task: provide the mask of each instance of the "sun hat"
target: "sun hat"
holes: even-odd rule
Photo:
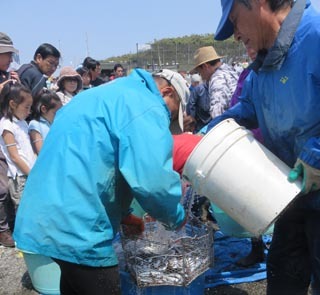
[[[195,72],[196,68],[205,63],[219,59],[225,57],[223,56],[219,56],[213,46],[207,46],[197,49],[194,55],[194,61],[195,65],[193,69],[190,71],[191,73]]]
[[[234,32],[234,27],[232,23],[229,19],[229,15],[233,6],[234,2],[234,0],[221,0],[222,11],[222,15],[215,34],[214,37],[215,40],[224,40],[232,36]]]
[[[67,78],[73,78],[77,79],[77,87],[76,92],[77,92],[82,89],[82,79],[80,75],[78,74],[76,70],[69,66],[66,66],[62,68],[61,69],[58,81],[57,82],[57,86],[60,88],[62,88],[62,82]]]
[[[10,37],[6,34],[2,32],[0,32],[0,53],[5,53],[9,52],[18,53],[18,50],[13,47],[13,43]]]
[[[180,129],[183,130],[183,114],[186,107],[187,102],[189,98],[190,94],[189,86],[187,82],[182,76],[182,75],[177,72],[167,69],[163,69],[155,73],[153,73],[153,76],[155,76],[163,78],[169,82],[175,89],[179,97],[180,101],[179,112],[178,117],[178,121]]]

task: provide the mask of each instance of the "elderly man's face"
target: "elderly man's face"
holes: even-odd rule
[[[235,1],[234,5],[229,16],[230,21],[234,24],[234,38],[238,41],[242,41],[245,46],[251,48],[256,51],[259,51],[261,49],[266,49],[270,48],[273,44],[277,36],[278,32],[280,28],[280,25],[274,13],[273,14],[265,0],[260,1],[251,1],[252,8],[250,9],[242,4]]]

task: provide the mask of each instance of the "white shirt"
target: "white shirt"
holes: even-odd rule
[[[14,117],[12,122],[8,119],[3,117],[0,121],[0,143],[1,149],[5,157],[9,167],[8,172],[8,177],[16,178],[16,175],[21,176],[25,174],[14,164],[9,155],[7,147],[4,142],[2,135],[3,135],[4,130],[11,132],[14,136],[19,156],[23,159],[30,169],[33,167],[36,157],[33,151],[28,133],[28,123],[24,120],[19,120]]]
[[[64,92],[59,92],[61,91],[55,93],[59,96],[59,97],[63,105],[65,105],[71,101],[74,95],[66,91]]]

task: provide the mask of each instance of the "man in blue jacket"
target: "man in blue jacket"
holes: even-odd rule
[[[268,294],[307,294],[310,281],[314,294],[320,294],[320,137],[320,61],[319,57],[320,47],[320,14],[312,6],[309,0],[264,0],[260,1],[248,0],[221,0],[223,13],[215,37],[218,41],[232,37],[259,52],[251,67],[253,70],[239,103],[209,123],[208,130],[224,119],[232,117],[240,124],[250,129],[260,127],[264,141],[264,145],[287,164],[293,168],[288,177],[291,182],[301,176],[303,180],[302,194],[278,220],[275,225],[274,234],[267,263]]]
[[[129,76],[80,93],[70,103],[59,110],[34,167],[29,176],[17,215],[14,236],[19,249],[40,254],[54,258],[61,268],[61,277],[60,286],[62,294],[119,294],[119,282],[116,256],[112,244],[121,222],[128,223],[137,221],[127,212],[134,196],[144,210],[172,230],[181,227],[185,219],[184,210],[180,203],[181,191],[179,176],[173,169],[172,158],[172,137],[169,130],[170,120],[178,120],[183,125],[181,101],[186,101],[189,94],[187,83],[180,74],[169,70],[162,70],[153,76],[142,70],[137,69]]]

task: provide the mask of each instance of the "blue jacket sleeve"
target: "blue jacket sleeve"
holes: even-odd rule
[[[247,128],[248,129],[253,129],[258,127],[255,115],[255,111],[251,105],[243,101],[240,101],[235,105],[231,108],[226,111],[221,115],[217,117],[210,121],[208,125],[207,132],[210,130],[219,123],[224,120],[229,118],[233,118],[238,124]]]
[[[303,148],[299,156],[300,159],[316,169],[320,169],[320,138],[316,137],[311,137],[306,143],[303,147]]]
[[[180,179],[179,175],[173,170],[172,153],[173,142],[168,126],[169,122],[168,114],[163,111],[163,106],[160,107],[154,107],[135,119],[126,127],[121,130],[121,136],[119,144],[119,169],[122,174],[131,188],[134,196],[144,210],[152,216],[172,229],[179,227],[182,223],[185,216],[184,209],[180,203],[180,200],[182,195]]]

